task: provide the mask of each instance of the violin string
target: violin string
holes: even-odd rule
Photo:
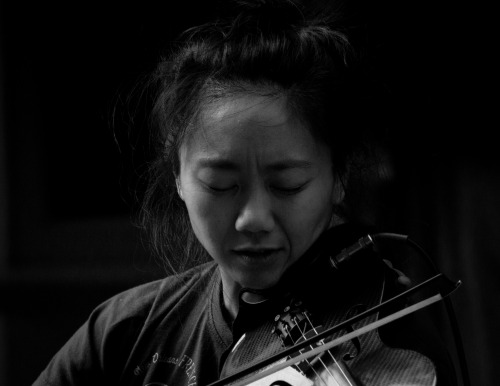
[[[348,384],[348,385],[353,386],[347,375],[342,367],[337,361],[337,360],[330,350],[326,350],[326,351],[332,360],[337,369],[342,375],[344,379]],[[309,319],[309,318],[306,314],[306,317],[311,325],[313,330],[316,335],[318,334],[318,330],[316,328]],[[325,365],[321,359],[320,357],[319,359],[328,372],[336,382],[335,377]],[[320,341],[320,344],[323,344],[323,341]]]
[[[328,386],[327,382],[324,381],[321,376],[311,364],[310,364],[308,359],[303,360],[307,363],[309,367],[314,373],[319,380],[327,386]],[[302,354],[305,349],[301,349],[303,350],[299,350],[300,353]]]
[[[341,386],[336,379],[336,377],[331,373],[330,369],[326,365],[321,358],[318,357],[317,360],[320,362],[324,369],[326,373],[330,375],[330,379],[334,381],[337,386]],[[317,372],[315,368],[313,366],[309,361],[308,359],[303,360],[308,364],[309,368],[314,372],[319,380],[327,386],[328,386],[328,382],[324,380],[321,374]],[[333,361],[334,361],[336,366],[340,369],[340,368],[334,357],[332,356]],[[301,349],[303,350],[298,351],[302,354],[305,349]],[[303,338],[306,339],[306,335],[302,334]],[[348,379],[347,378],[347,382],[352,386]],[[312,349],[314,348],[311,344],[310,348]]]
[[[353,386],[349,379],[349,378],[344,371],[344,370],[339,364],[334,356],[331,352],[330,350],[326,350],[327,352],[330,356],[333,361],[334,364],[347,382],[349,386]],[[309,323],[313,332],[317,335],[318,333],[317,329],[312,322],[309,317],[307,313],[304,313],[308,323]],[[321,363],[325,369],[331,376],[336,382],[335,377],[331,372],[330,369],[326,366],[321,358],[318,358]],[[303,335],[304,339],[306,338],[304,334]],[[311,347],[310,345],[311,349],[313,349],[312,345]],[[321,343],[319,344],[322,344],[322,340]]]
[[[335,374],[333,374],[331,370],[319,355],[310,362],[309,359],[304,359],[303,361],[316,376],[316,380],[327,386],[331,385],[331,382],[328,382],[329,379],[334,382],[336,386],[344,386],[342,385],[354,386],[346,374],[344,370],[337,361],[335,357],[330,350],[326,350],[331,358],[336,369],[345,382],[340,384]],[[300,313],[305,317],[306,322],[302,327],[295,314],[292,318],[295,327],[297,328],[302,339],[307,340],[306,332],[307,333],[311,331],[317,335],[318,331],[312,322],[307,312]],[[288,324],[284,324],[284,328],[291,341],[292,345],[298,344],[293,337],[293,336]],[[314,360],[320,363],[324,370],[324,374],[316,370],[313,364]],[[297,352],[301,354],[308,351],[305,347]],[[315,346],[309,345],[310,349],[313,350]],[[319,344],[323,344],[322,340]]]
[[[319,380],[320,381],[326,385],[324,386],[328,386],[327,382],[324,381],[320,375],[309,361],[309,359],[304,359],[303,362],[304,362],[308,365],[309,369],[313,371],[316,376]],[[306,339],[305,332],[300,327],[300,325],[297,320],[295,316],[294,315],[293,320],[295,324],[298,328],[300,333],[299,334],[302,338]],[[294,341],[293,337],[291,334],[289,335],[293,345],[294,345],[298,342]],[[300,355],[301,354],[306,351],[306,348],[299,350]],[[288,330],[288,326],[285,326],[285,329]],[[314,347],[310,346],[312,350],[312,348]],[[306,326],[304,326],[305,330]]]
[[[308,366],[322,382],[324,382],[326,386],[328,386],[321,378],[319,373],[316,370],[311,364],[309,361],[309,359],[305,359],[304,362],[306,362]],[[300,333],[300,334],[305,340],[305,335],[304,330],[302,330],[300,329],[300,325],[297,320],[295,316],[294,318],[294,322],[296,326],[298,326]],[[297,344],[296,343],[293,339],[294,338],[290,335],[293,345]],[[301,350],[298,351],[302,354],[304,352],[305,348]],[[303,327],[306,328],[306,326]]]

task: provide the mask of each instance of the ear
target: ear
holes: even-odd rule
[[[343,201],[345,197],[345,192],[344,185],[341,179],[337,178],[336,180],[335,178],[334,186],[332,192],[332,202],[334,206],[340,205]]]
[[[179,197],[184,201],[183,193],[181,184],[179,175],[175,175],[175,178],[177,190]]]
[[[337,225],[343,223],[345,219],[343,218],[342,211],[343,202],[345,197],[345,191],[344,186],[341,180],[337,179],[334,184],[332,191],[331,201],[333,205],[333,210],[332,215],[329,226],[330,228]]]

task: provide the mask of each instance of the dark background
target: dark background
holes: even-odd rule
[[[58,349],[100,301],[121,290],[162,275],[162,269],[153,261],[140,239],[138,229],[133,225],[136,194],[140,194],[139,174],[144,171],[144,149],[147,143],[143,115],[137,114],[133,128],[124,118],[131,89],[153,68],[160,51],[184,28],[205,20],[213,8],[211,1],[162,2],[51,2],[0,0],[0,385],[30,384]],[[498,96],[494,59],[498,46],[495,23],[491,23],[492,10],[477,2],[379,2],[347,1],[347,7],[370,38],[374,66],[395,97],[387,108],[392,112],[387,155],[387,176],[370,205],[369,216],[393,232],[406,233],[423,245],[446,274],[465,283],[453,298],[462,332],[473,385],[493,385],[498,378],[500,319],[499,301],[500,159],[496,137]]]

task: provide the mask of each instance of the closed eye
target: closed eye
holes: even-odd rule
[[[236,185],[227,187],[216,187],[208,185],[207,186],[209,189],[210,190],[214,192],[221,193],[230,191],[237,187]]]
[[[307,183],[305,183],[298,186],[289,187],[281,186],[276,186],[272,187],[272,189],[282,194],[287,195],[291,195],[296,194],[300,192],[306,187]]]

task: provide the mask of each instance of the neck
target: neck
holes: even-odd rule
[[[265,302],[269,297],[268,291],[264,290],[258,290],[252,291],[252,290],[241,292],[243,287],[226,277],[221,270],[222,286],[222,302],[224,309],[231,321],[234,321],[239,311],[240,301],[240,297],[247,304],[255,304]]]
[[[241,287],[233,281],[226,277],[225,273],[220,269],[221,274],[222,286],[222,305],[227,313],[231,320],[235,319],[238,313],[239,309],[239,295]]]

